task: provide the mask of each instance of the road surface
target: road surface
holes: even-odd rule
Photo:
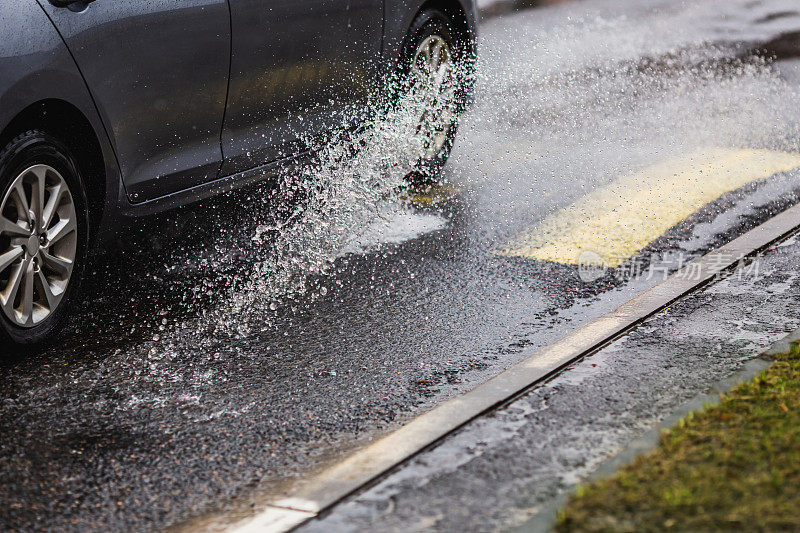
[[[590,319],[603,314],[691,259],[738,235],[800,199],[797,95],[800,88],[800,11],[792,0],[603,1],[585,0],[491,18],[481,25],[479,78],[475,104],[462,122],[461,134],[440,188],[394,194],[384,188],[374,163],[392,150],[391,137],[343,163],[332,156],[315,169],[297,172],[322,190],[317,201],[284,205],[285,192],[262,186],[151,222],[97,264],[88,283],[86,306],[64,342],[37,356],[5,361],[0,369],[0,528],[12,530],[147,530],[175,525],[308,475],[450,397],[470,389]]]

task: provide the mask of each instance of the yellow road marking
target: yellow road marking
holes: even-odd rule
[[[567,207],[548,216],[533,230],[525,232],[496,253],[503,255],[578,265],[580,256],[599,257],[606,266],[616,267],[707,203],[749,183],[800,167],[800,154],[758,149],[735,149],[711,148],[669,160],[621,178],[588,194]]]

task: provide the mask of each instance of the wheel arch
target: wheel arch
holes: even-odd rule
[[[437,9],[452,19],[461,37],[468,41],[472,53],[476,53],[477,9],[474,0],[415,0],[410,2],[406,0],[385,0],[385,15],[386,21],[384,55],[390,62],[398,59],[408,32],[414,20],[425,9]]]
[[[45,99],[31,104],[18,113],[0,133],[0,146],[3,146],[20,133],[33,129],[43,130],[57,138],[67,146],[74,156],[85,181],[87,199],[89,204],[90,232],[92,236],[97,234],[103,212],[107,191],[106,166],[99,138],[87,117],[76,107],[67,101],[58,99]]]
[[[425,9],[435,9],[442,12],[452,21],[459,36],[468,48],[468,52],[474,55],[476,52],[476,44],[474,22],[471,24],[471,18],[468,14],[463,4],[458,0],[428,0],[421,5],[414,17],[414,18]]]
[[[474,60],[477,54],[477,14],[476,5],[473,0],[418,0],[414,2],[409,2],[401,0],[386,0],[386,22],[384,48],[384,57],[387,77],[391,78],[397,70],[413,21],[426,9],[435,9],[441,12],[453,22],[454,29],[465,48],[467,63],[465,96],[464,100],[467,104],[472,98],[474,82],[475,64]]]

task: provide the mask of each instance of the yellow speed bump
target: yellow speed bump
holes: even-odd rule
[[[736,149],[710,148],[669,160],[621,178],[584,196],[571,205],[548,216],[534,229],[525,232],[496,253],[503,255],[572,264],[586,263],[586,257],[610,267],[618,266],[668,230],[711,201],[746,184],[783,172],[800,167],[800,154],[758,149]]]

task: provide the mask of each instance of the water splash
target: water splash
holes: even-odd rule
[[[258,224],[249,240],[257,258],[266,249],[267,254],[254,262],[244,277],[235,275],[205,322],[217,334],[247,335],[253,328],[266,329],[270,327],[270,318],[285,299],[318,298],[322,290],[307,282],[312,278],[328,274],[339,257],[353,249],[354,244],[371,238],[375,245],[375,224],[385,226],[393,221],[403,224],[413,215],[402,193],[408,187],[407,176],[415,167],[428,141],[419,124],[448,105],[429,90],[413,88],[404,91],[396,103],[373,102],[368,112],[354,110],[356,124],[364,114],[374,117],[355,129],[343,128],[323,142],[307,140],[315,155],[313,161],[282,173],[272,194],[265,197],[261,207],[267,208],[275,197],[294,198],[294,204],[286,215],[267,224]],[[442,228],[442,221],[427,221],[429,229]],[[418,229],[406,234],[413,238],[421,233]]]

